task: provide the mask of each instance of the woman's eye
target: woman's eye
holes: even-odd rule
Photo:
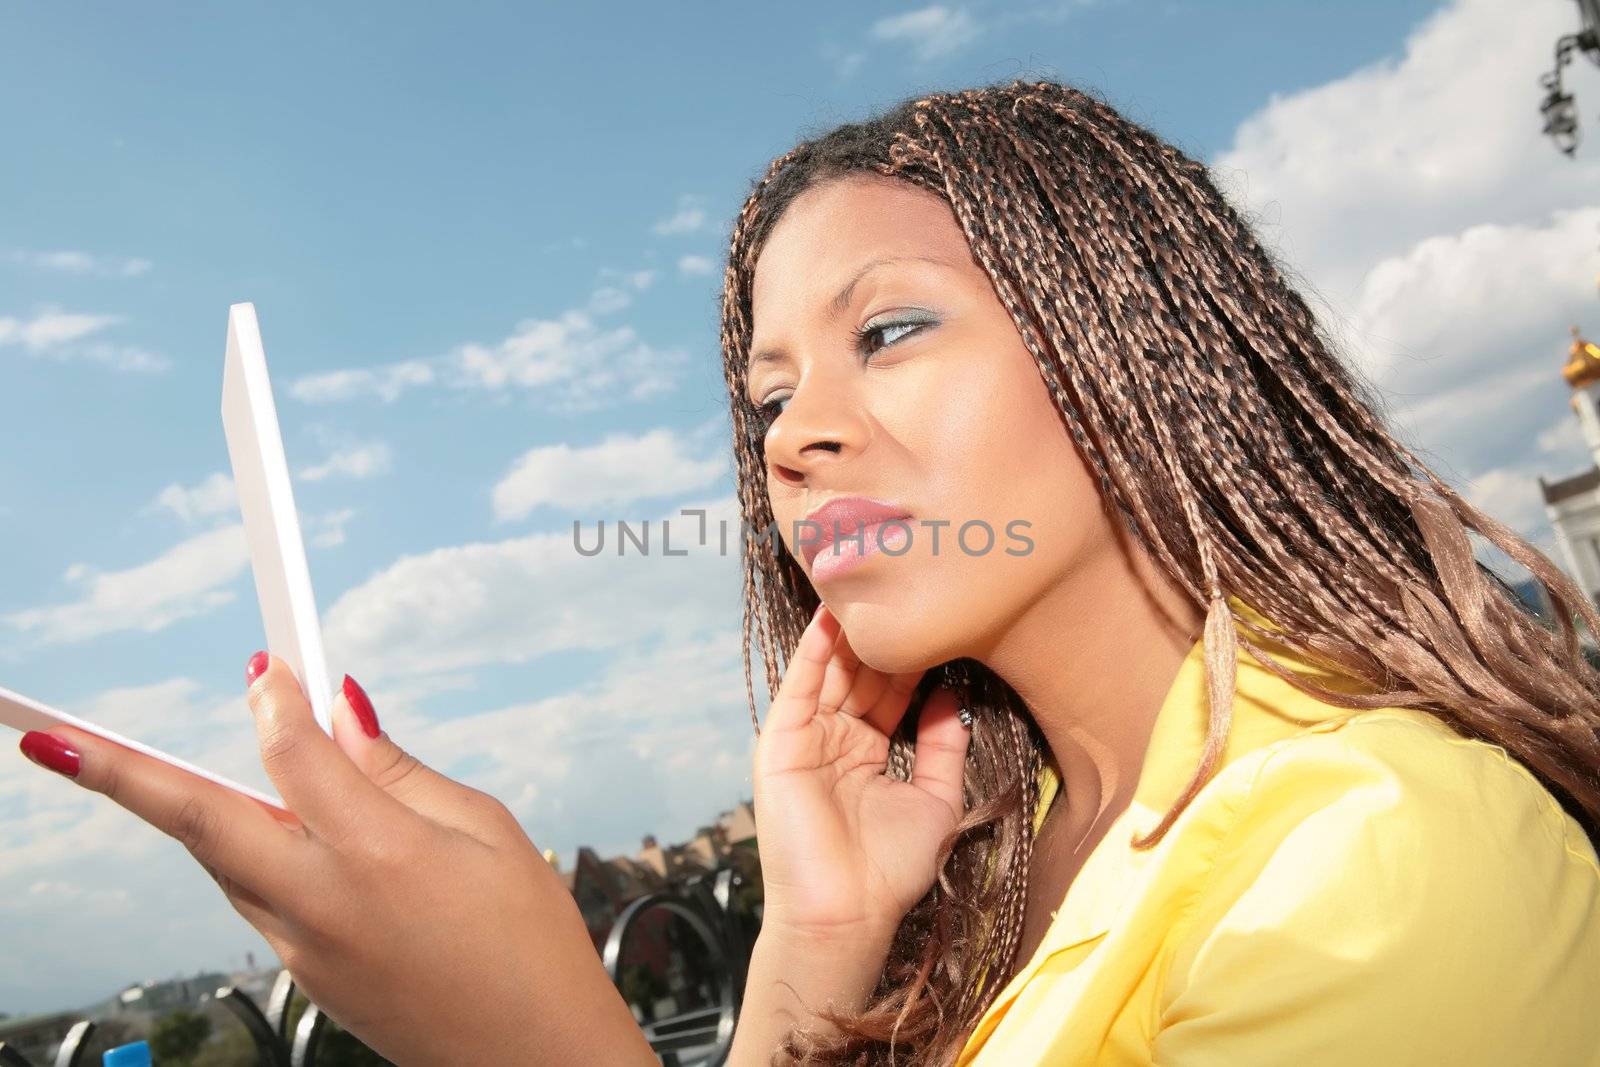
[[[783,405],[788,402],[790,396],[778,396],[764,402],[756,407],[757,437],[764,437],[767,431],[783,411]]]
[[[897,342],[918,328],[930,323],[920,320],[906,320],[879,323],[875,325],[869,324],[855,331],[859,348],[863,347],[870,354],[883,347],[887,347]],[[876,336],[882,344],[872,345],[869,341]]]

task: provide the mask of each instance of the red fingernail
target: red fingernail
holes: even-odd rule
[[[80,770],[80,754],[58,737],[41,731],[28,731],[22,736],[19,747],[26,756],[39,765],[75,779]]]
[[[248,661],[246,673],[247,685],[252,684],[267,668],[269,664],[269,654],[265,651],[258,651]]]
[[[343,691],[348,702],[366,734],[374,739],[379,736],[380,729],[377,717],[370,699],[360,685],[346,673],[343,680]]]

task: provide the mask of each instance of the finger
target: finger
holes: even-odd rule
[[[924,674],[924,670],[888,675],[888,683],[875,703],[863,716],[864,720],[887,736],[895,731],[909,706],[911,697]]]
[[[346,674],[336,696],[332,714],[334,740],[368,780],[412,810],[441,823],[454,826],[459,822],[461,784],[428,767],[393,741],[389,734],[381,729],[376,711],[367,693],[352,677]]]
[[[22,749],[30,758],[73,779],[80,786],[103,795],[183,845],[199,863],[265,899],[282,899],[304,883],[302,876],[309,866],[308,841],[303,829],[295,829],[276,818],[258,801],[127,747],[70,726],[58,726],[47,732],[32,731],[24,735]]]
[[[835,640],[817,701],[817,712],[829,714],[845,710],[855,688],[861,662],[850,646],[847,635],[841,627]]]
[[[824,605],[820,605],[803,632],[794,652],[785,668],[785,675],[768,714],[766,727],[776,729],[793,729],[805,726],[815,713],[824,677],[840,627],[838,621]]]
[[[857,718],[865,718],[876,705],[892,682],[892,675],[868,667],[856,671],[853,687],[841,707],[842,712]]]
[[[949,689],[935,689],[924,703],[919,719],[914,750],[912,784],[945,802],[958,820],[965,811],[963,788],[966,756],[972,732],[960,722],[956,697]]]
[[[312,833],[337,849],[348,837],[403,817],[409,809],[372,783],[328,733],[321,728],[292,670],[277,656],[267,656],[267,665],[249,682],[248,699],[256,720],[262,763],[287,805],[306,823]],[[250,669],[255,670],[260,660],[253,657]]]
[[[858,718],[863,718],[877,702],[890,683],[890,676],[863,664],[850,643],[847,633],[841,628],[834,655],[819,703],[819,711],[835,711]],[[837,696],[830,686],[847,686],[842,697]]]

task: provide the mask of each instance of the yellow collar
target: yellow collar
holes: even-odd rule
[[[1061,908],[1038,949],[1041,954],[1068,948],[1108,932],[1126,895],[1128,880],[1143,866],[1151,850],[1135,851],[1128,842],[1151,832],[1177,800],[1200,765],[1207,731],[1208,713],[1203,639],[1197,639],[1185,658],[1157,714],[1132,802],[1110,827],[1077,873]],[[1307,729],[1326,730],[1357,711],[1315,700],[1259,663],[1240,647],[1232,719],[1218,771],[1245,753]],[[1360,690],[1360,682],[1325,670],[1277,642],[1265,642],[1235,621],[1235,631],[1291,670],[1331,689]],[[1041,795],[1035,832],[1060,786],[1058,770],[1047,763],[1040,776]],[[1234,610],[1270,630],[1277,628],[1247,604],[1230,597]]]

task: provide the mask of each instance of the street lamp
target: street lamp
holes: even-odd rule
[[[1539,110],[1544,117],[1544,132],[1554,140],[1558,149],[1569,156],[1573,155],[1580,138],[1579,121],[1574,98],[1563,89],[1562,74],[1574,51],[1579,51],[1600,66],[1600,0],[1574,0],[1578,7],[1582,26],[1578,33],[1561,36],[1555,45],[1555,68],[1540,77],[1540,84],[1547,92]]]

